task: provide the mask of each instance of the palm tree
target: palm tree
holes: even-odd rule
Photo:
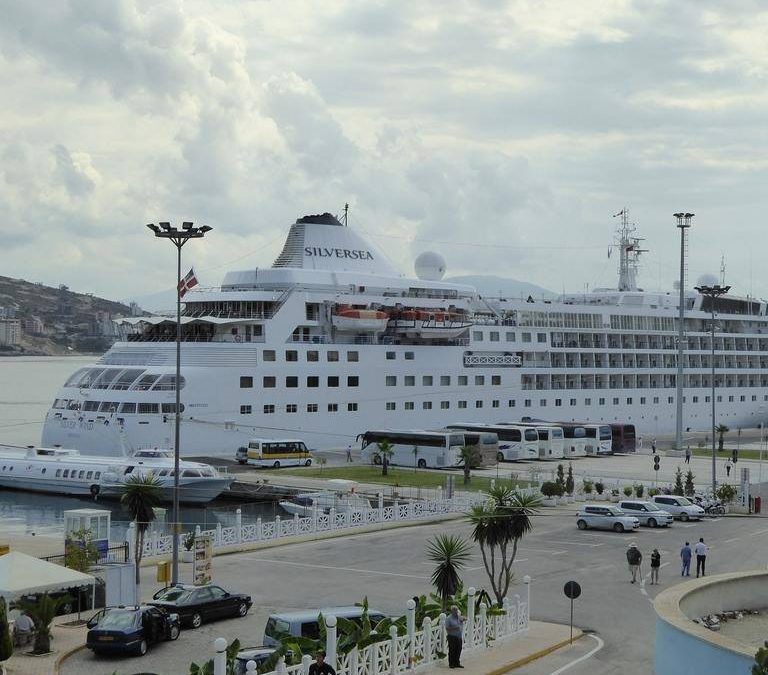
[[[0,674],[5,672],[2,663],[10,658],[13,654],[13,646],[7,618],[7,606],[4,598],[0,596]]]
[[[160,481],[151,473],[132,476],[127,479],[122,487],[121,502],[127,509],[131,520],[136,522],[135,545],[135,581],[137,589],[137,600],[140,581],[140,564],[143,554],[144,538],[149,525],[156,519],[154,508],[160,504],[161,498]]]
[[[57,598],[53,598],[45,593],[32,600],[22,599],[15,603],[17,608],[27,613],[34,623],[36,630],[33,649],[34,654],[45,654],[50,652],[51,630],[51,625],[59,610],[63,605],[72,602],[72,598],[66,595]]]
[[[715,428],[715,432],[719,435],[718,442],[718,450],[721,451],[723,450],[724,438],[724,434],[730,430],[728,426],[724,424],[720,424]]]
[[[385,439],[377,443],[378,452],[382,465],[382,476],[388,476],[388,470],[389,460],[394,453],[394,449],[392,445],[388,440]]]
[[[431,582],[441,600],[443,610],[447,609],[449,598],[455,594],[461,583],[459,573],[464,567],[470,556],[471,550],[470,545],[464,538],[457,535],[450,535],[440,534],[427,542],[426,551],[428,559],[437,564],[431,576]]]
[[[512,565],[516,556],[520,539],[532,530],[531,516],[536,513],[540,497],[514,491],[510,484],[498,483],[489,490],[489,500],[483,504],[474,506],[469,513],[468,518],[473,527],[472,538],[480,547],[483,563],[498,605],[502,604],[512,580]]]
[[[460,459],[463,467],[464,481],[464,486],[469,485],[471,478],[471,469],[476,467],[479,461],[479,452],[475,446],[468,446],[466,445],[461,447],[459,451],[460,455]]]

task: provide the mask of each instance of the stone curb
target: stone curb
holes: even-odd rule
[[[569,638],[550,645],[524,657],[518,659],[485,673],[485,675],[502,675],[507,672],[517,668],[521,667],[550,654],[567,645],[572,641]],[[578,629],[574,629],[574,634],[573,641],[580,639],[584,635],[582,631]]]
[[[86,648],[86,644],[81,644],[70,648],[61,653],[55,660],[53,665],[52,674],[55,675],[60,675],[60,669],[65,660],[76,653]]]

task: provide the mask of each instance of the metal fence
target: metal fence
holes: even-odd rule
[[[97,560],[92,564],[119,563],[123,563],[131,561],[129,543],[127,542],[110,546],[107,549],[99,551]],[[40,558],[45,561],[54,563],[62,566],[66,566],[66,554],[57,554],[59,555],[44,556]]]

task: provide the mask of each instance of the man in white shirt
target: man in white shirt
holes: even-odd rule
[[[35,630],[35,625],[33,621],[23,610],[14,623],[14,640],[17,645],[23,645],[28,643],[33,635]]]
[[[694,552],[696,556],[696,563],[697,579],[700,575],[705,577],[705,567],[708,550],[703,538],[700,538],[698,543],[694,547]]]

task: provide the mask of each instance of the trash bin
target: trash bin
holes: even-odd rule
[[[761,513],[761,497],[759,496],[755,496],[754,499],[754,513]]]

